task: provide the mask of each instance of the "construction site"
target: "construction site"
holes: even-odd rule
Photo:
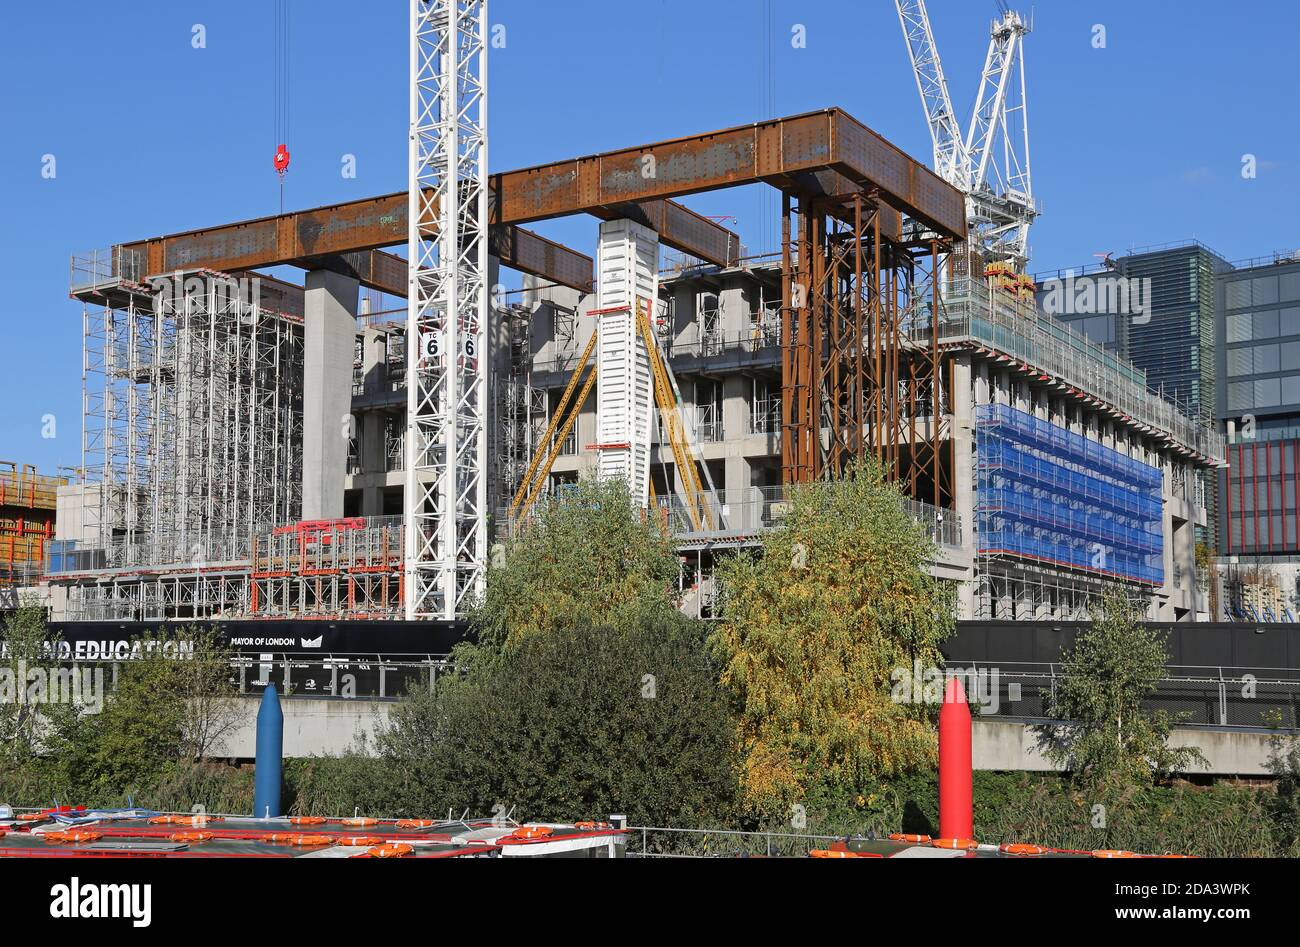
[[[934,541],[931,571],[956,587],[959,619],[1082,620],[1115,582],[1144,603],[1152,621],[1208,620],[1212,612],[1196,571],[1197,530],[1207,527],[1206,473],[1224,467],[1225,444],[1211,422],[1152,391],[1142,370],[1043,311],[1027,272],[1030,228],[1039,211],[1031,181],[1024,59],[1031,24],[1009,8],[993,23],[970,124],[958,123],[923,0],[896,0],[914,76],[895,82],[898,97],[918,89],[934,149],[927,166],[839,107],[707,131],[506,171],[488,165],[487,3],[477,0],[412,3],[409,182],[396,193],[131,241],[72,257],[70,291],[82,314],[82,467],[70,483],[0,469],[0,568],[13,588],[40,586],[56,621],[367,619],[457,621],[482,592],[492,549],[526,526],[540,504],[585,474],[625,480],[634,503],[668,524],[680,549],[682,609],[701,618],[718,618],[714,566],[782,524],[792,488],[834,480],[858,459],[875,458]],[[748,185],[779,191],[778,245],[751,252],[733,230],[683,204],[699,193]],[[594,256],[526,229],[541,220],[589,217]],[[287,265],[303,272],[298,282],[262,272]],[[519,290],[502,290],[502,269],[521,274]]]

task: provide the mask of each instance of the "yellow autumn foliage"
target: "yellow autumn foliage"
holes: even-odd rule
[[[939,643],[954,631],[950,589],[924,571],[934,546],[922,527],[909,516],[896,489],[885,483],[879,466],[866,462],[852,469],[843,481],[794,488],[783,525],[764,536],[761,555],[741,556],[719,568],[724,594],[724,618],[713,638],[724,662],[723,684],[732,690],[740,706],[738,732],[746,797],[756,804],[793,802],[818,783],[852,790],[871,778],[891,775],[933,760],[937,747],[932,721],[925,706],[891,701],[891,676],[895,669],[940,662]]]

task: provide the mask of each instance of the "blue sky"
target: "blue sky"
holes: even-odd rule
[[[0,459],[38,464],[45,471],[80,462],[80,305],[67,298],[69,254],[121,242],[276,212],[274,0],[68,0],[10,5],[0,35],[0,214],[0,268],[7,342],[0,366]],[[1195,237],[1234,260],[1299,245],[1300,142],[1295,71],[1300,12],[1291,0],[1224,4],[1218,0],[1039,0],[1027,49],[1034,186],[1044,211],[1031,236],[1035,271],[1091,263],[1095,253]],[[930,147],[893,3],[886,0],[772,0],[774,108],[768,105],[764,0],[553,0],[492,0],[492,20],[505,26],[506,47],[492,52],[490,164],[498,170],[837,105],[927,163]],[[288,208],[308,207],[403,189],[406,179],[406,0],[293,0]],[[929,0],[936,36],[959,115],[969,112],[996,7],[993,0]],[[773,231],[761,188],[704,194],[685,201],[701,213],[735,216],[747,245],[758,250]],[[596,234],[590,218],[541,224],[537,229],[590,254]],[[807,48],[791,47],[792,25],[806,27]],[[1244,154],[1256,155],[1258,176],[1242,179]],[[206,49],[191,46],[193,24],[206,27]],[[356,179],[340,175],[345,154],[356,155]],[[1094,24],[1106,26],[1106,49],[1092,47]],[[56,156],[56,177],[40,175],[46,154]],[[55,416],[55,438],[41,436],[45,415]]]

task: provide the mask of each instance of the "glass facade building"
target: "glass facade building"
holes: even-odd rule
[[[1220,475],[1220,512],[1221,552],[1230,555],[1300,555],[1300,295],[1300,254],[1282,254],[1261,260],[1247,261],[1220,277],[1218,296],[1218,369],[1223,382],[1218,393],[1218,415],[1229,436],[1229,468]]]

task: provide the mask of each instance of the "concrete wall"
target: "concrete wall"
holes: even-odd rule
[[[289,698],[282,701],[284,720],[284,756],[292,758],[338,754],[354,748],[360,735],[372,736],[376,727],[387,722],[394,702],[311,698]],[[1267,763],[1270,752],[1269,732],[1181,728],[1172,733],[1171,746],[1196,746],[1207,758],[1211,766],[1194,772],[1230,776],[1270,776]],[[1017,721],[978,719],[973,724],[973,763],[978,770],[1051,772],[1058,769],[1042,757],[1034,727]],[[248,760],[254,758],[256,717],[260,701],[253,698],[235,698],[241,714],[239,726],[225,739],[219,755]]]
[[[281,701],[284,718],[283,756],[292,758],[325,755],[337,755],[353,747],[359,736],[371,736],[377,726],[386,722],[393,703],[380,701],[307,698],[288,698]],[[251,760],[255,755],[256,717],[261,700],[249,698],[235,698],[240,714],[240,723],[225,739],[217,755]]]
[[[1270,752],[1269,733],[1256,731],[1180,728],[1171,733],[1170,746],[1195,746],[1205,755],[1210,764],[1208,768],[1192,771],[1216,775],[1257,776],[1271,775],[1266,765]],[[973,726],[972,756],[975,768],[981,770],[1050,772],[1059,769],[1044,758],[1039,748],[1037,733],[1033,727],[1016,721],[976,720]]]

